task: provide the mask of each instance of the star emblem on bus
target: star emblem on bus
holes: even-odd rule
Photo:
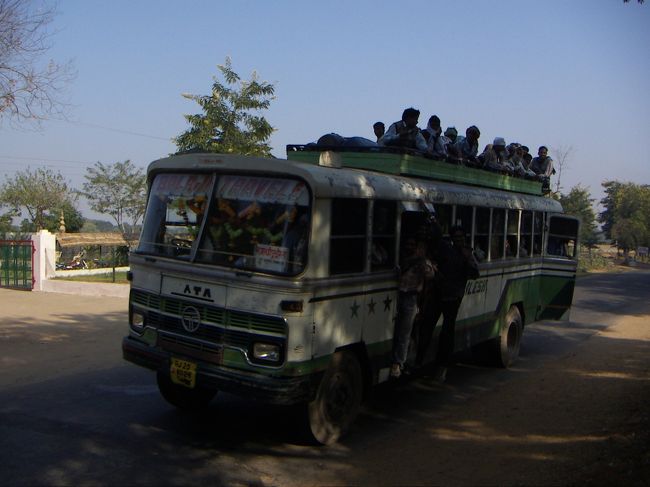
[[[373,301],[375,300],[372,297],[370,301],[367,305],[368,307],[368,314],[374,314],[375,310],[375,306],[377,303]]]
[[[351,311],[351,317],[358,317],[358,311],[360,307],[355,300],[352,306],[350,307]]]
[[[384,301],[383,300],[384,307],[384,311],[389,311],[391,306],[392,300],[388,295]]]

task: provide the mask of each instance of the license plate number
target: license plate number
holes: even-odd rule
[[[172,358],[171,361],[170,374],[172,382],[179,385],[190,388],[194,388],[196,384],[196,376],[197,364],[192,362],[176,358]]]

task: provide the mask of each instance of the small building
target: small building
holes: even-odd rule
[[[91,233],[59,233],[55,235],[56,240],[57,264],[64,265],[76,262],[81,264],[82,260],[90,267],[108,267],[125,264],[120,261],[126,258],[129,246],[137,242],[126,240],[120,232],[93,232]]]

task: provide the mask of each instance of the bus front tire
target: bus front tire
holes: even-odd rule
[[[317,391],[315,399],[307,404],[307,411],[309,430],[314,439],[320,444],[327,445],[334,443],[347,432],[358,414],[363,396],[363,382],[362,371],[359,361],[354,353],[347,351],[339,351],[334,354],[329,366],[322,379]]]
[[[185,411],[199,411],[207,408],[209,404],[216,394],[216,391],[197,387],[191,389],[172,382],[169,376],[161,372],[157,372],[157,382],[160,393],[167,402],[179,409]]]
[[[500,334],[495,343],[496,352],[495,356],[497,365],[503,368],[507,368],[514,364],[517,359],[519,354],[523,329],[523,325],[519,307],[512,305],[506,315]]]

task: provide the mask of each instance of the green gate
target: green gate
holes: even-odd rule
[[[33,260],[34,248],[32,240],[0,240],[0,288],[3,287],[15,289],[32,290],[34,285],[33,270]]]

